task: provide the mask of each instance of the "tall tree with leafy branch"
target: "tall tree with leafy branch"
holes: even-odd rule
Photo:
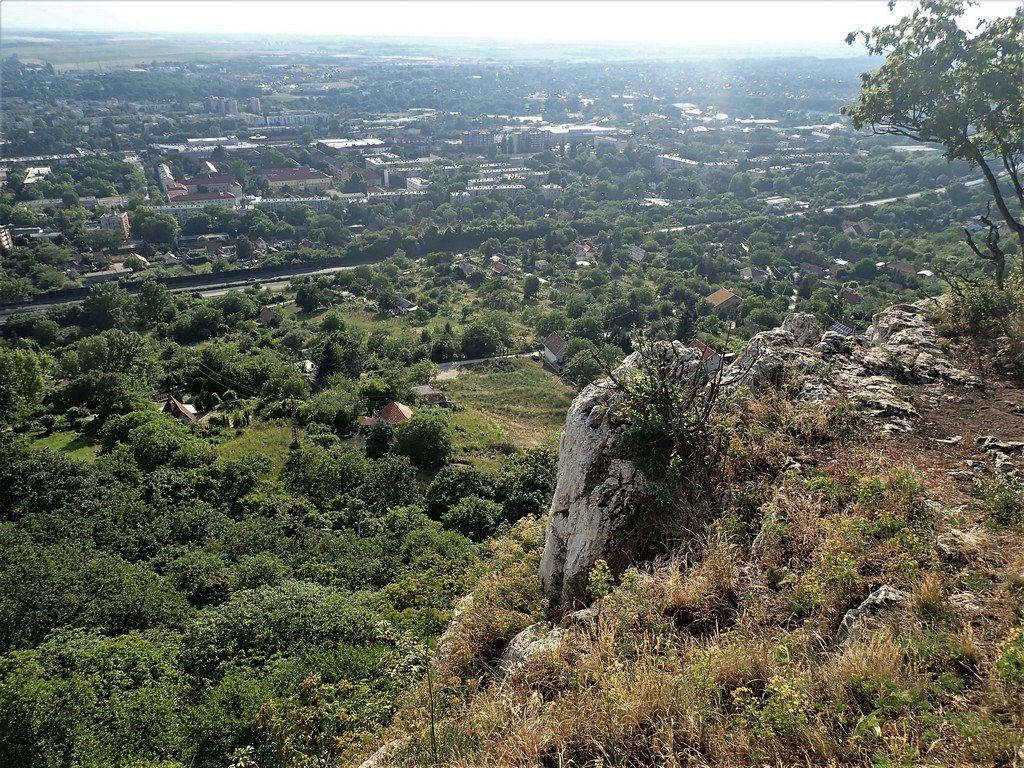
[[[948,160],[963,160],[981,170],[998,212],[1024,253],[1024,16],[1024,8],[1019,7],[1008,17],[979,21],[973,30],[965,28],[964,16],[972,0],[920,0],[914,11],[893,25],[848,34],[848,45],[862,38],[870,54],[886,57],[879,69],[863,74],[859,99],[841,110],[850,115],[857,130],[867,126],[876,134],[902,136],[917,142],[941,145]],[[999,242],[999,228],[990,208],[981,219],[988,231],[982,244],[965,228],[965,240],[972,251],[980,258],[993,264],[997,286],[1003,288],[1007,264],[1007,251]],[[1005,175],[1009,190],[1000,182]]]

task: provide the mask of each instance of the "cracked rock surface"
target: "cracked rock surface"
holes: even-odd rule
[[[931,299],[893,306],[875,315],[865,334],[846,337],[834,332],[823,332],[814,316],[801,312],[788,316],[781,327],[756,334],[723,372],[726,395],[746,388],[755,391],[778,382],[784,374],[795,374],[800,384],[797,400],[811,404],[851,402],[876,422],[881,432],[907,432],[918,418],[909,383],[937,389],[944,385],[966,388],[980,386],[979,379],[950,363],[926,314],[936,303]],[[645,479],[635,462],[619,454],[627,427],[618,411],[623,400],[612,380],[604,379],[587,386],[569,408],[559,448],[559,464],[539,574],[546,593],[555,602],[568,607],[585,601],[588,572],[599,559],[611,560],[622,549],[637,526]],[[678,377],[691,377],[701,362],[697,352],[677,341],[656,343],[654,350]],[[614,374],[619,380],[640,364],[639,354],[632,354]]]

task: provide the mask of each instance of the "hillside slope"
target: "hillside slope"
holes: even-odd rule
[[[384,747],[362,765],[548,766],[584,765],[1018,765],[1024,761],[1024,489],[1015,464],[1024,458],[1024,397],[1018,388],[969,371],[961,350],[938,335],[932,321],[943,310],[933,302],[920,302],[879,312],[864,338],[823,334],[811,316],[793,315],[782,328],[757,335],[717,381],[707,384],[698,360],[680,344],[644,345],[608,379],[589,386],[571,405],[562,439],[557,486],[547,524],[529,520],[492,546],[492,566],[461,603],[435,655],[432,681],[405,701]]]

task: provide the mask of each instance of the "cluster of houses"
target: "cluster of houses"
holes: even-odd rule
[[[133,271],[132,267],[150,267],[150,262],[146,258],[137,253],[130,246],[111,251],[98,251],[77,253],[72,256],[72,261],[75,265],[75,270],[81,275],[82,283],[86,286],[117,280],[131,275]]]

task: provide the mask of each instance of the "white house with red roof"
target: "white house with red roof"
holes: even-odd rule
[[[716,350],[698,339],[693,338],[686,346],[697,351],[701,354],[703,364],[707,373],[712,375],[716,373],[721,366],[722,362],[722,358]]]

